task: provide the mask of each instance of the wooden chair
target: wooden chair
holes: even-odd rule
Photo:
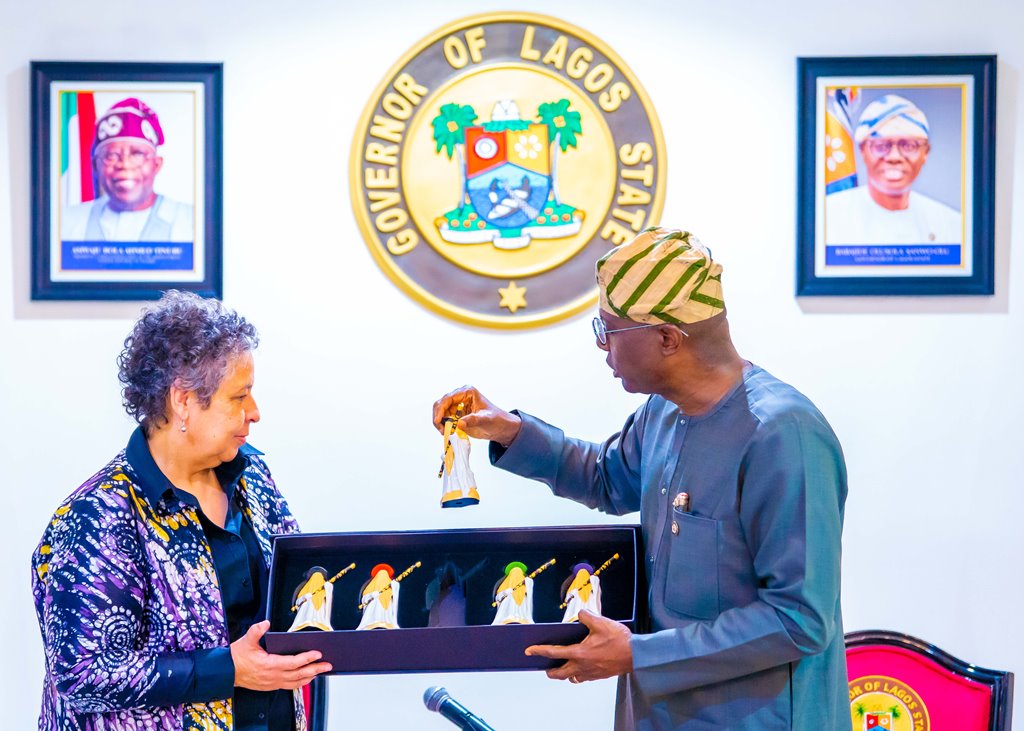
[[[1013,676],[1011,672],[981,668],[965,662],[927,642],[901,633],[879,630],[850,632],[845,636],[853,731],[945,731],[1011,731]]]

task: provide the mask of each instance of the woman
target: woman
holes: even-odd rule
[[[39,728],[44,731],[119,729],[227,729],[303,730],[306,725],[296,690],[330,668],[315,651],[293,656],[268,655],[258,643],[270,624],[259,620],[266,614],[268,570],[272,534],[297,532],[298,527],[259,453],[245,444],[251,426],[261,418],[253,394],[253,350],[259,342],[254,326],[219,302],[171,290],[138,320],[119,359],[124,406],[140,425],[122,451],[59,506],[33,557],[33,591],[46,654],[46,674]]]

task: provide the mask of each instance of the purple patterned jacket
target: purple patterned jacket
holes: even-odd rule
[[[157,656],[228,646],[228,634],[219,585],[210,550],[196,510],[179,503],[172,512],[164,502],[150,504],[124,451],[74,492],[57,509],[32,558],[33,592],[45,649],[46,668],[39,731],[165,731],[178,730],[229,731],[233,727],[231,698],[166,707],[146,707],[144,695],[159,677]],[[273,535],[298,532],[299,528],[262,459],[250,454],[236,493],[241,509],[251,522],[265,560],[269,566]],[[297,700],[296,729],[306,728]]]

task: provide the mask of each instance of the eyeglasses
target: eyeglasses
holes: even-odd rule
[[[602,345],[607,345],[607,338],[608,334],[619,332],[661,326],[669,323],[654,323],[614,329],[608,330],[602,317],[594,317],[592,321],[592,325],[594,333],[598,341]],[[684,336],[689,337],[686,332],[681,329],[679,330]]]
[[[97,157],[106,165],[124,164],[129,167],[139,167],[145,163],[153,159],[154,154],[151,150],[137,149],[131,149],[126,154],[118,151],[108,150],[103,152]]]
[[[928,143],[926,140],[914,139],[869,139],[865,141],[865,144],[872,154],[878,157],[883,157],[889,154],[895,144],[901,155],[907,158],[915,158],[927,147]]]

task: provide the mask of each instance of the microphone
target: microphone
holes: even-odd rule
[[[424,693],[423,700],[428,710],[440,713],[443,716],[464,731],[495,731],[491,726],[456,701],[452,697],[444,687],[434,686],[427,689]]]

